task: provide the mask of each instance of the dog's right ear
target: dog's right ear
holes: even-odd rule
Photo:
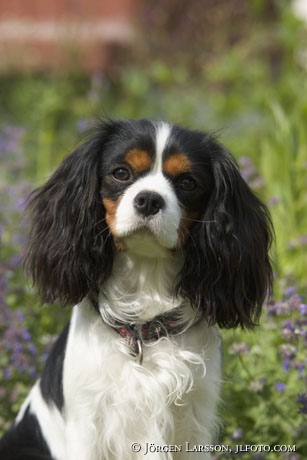
[[[112,269],[114,246],[105,219],[105,211],[99,195],[99,167],[106,143],[116,131],[116,122],[109,121],[100,125],[93,135],[65,159],[46,184],[34,191],[30,197],[28,207],[32,221],[32,226],[24,257],[24,265],[26,274],[30,276],[37,287],[43,302],[52,303],[59,301],[68,304],[74,304],[80,302],[85,295],[98,293],[99,283],[108,277]]]

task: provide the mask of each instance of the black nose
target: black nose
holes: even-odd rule
[[[138,193],[134,200],[134,206],[137,212],[143,216],[148,217],[156,214],[165,207],[165,202],[162,196],[157,193],[149,191],[143,191]]]

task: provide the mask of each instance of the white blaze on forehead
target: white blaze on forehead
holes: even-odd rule
[[[171,132],[171,128],[169,124],[162,122],[157,124],[156,125],[156,155],[155,162],[153,166],[153,172],[155,173],[162,172],[162,162],[163,152],[166,146]]]

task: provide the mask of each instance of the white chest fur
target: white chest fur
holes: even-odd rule
[[[214,328],[210,328],[202,321],[183,334],[175,337],[164,338],[144,346],[144,358],[142,366],[130,355],[124,339],[106,325],[88,303],[84,301],[74,308],[64,365],[64,402],[66,460],[137,460],[143,458],[155,460],[178,459],[187,459],[189,454],[185,450],[186,442],[205,445],[212,443],[216,423],[215,408],[218,397],[220,376],[220,347],[218,334]],[[134,442],[140,444],[141,449],[139,453],[133,451],[131,447]],[[182,452],[167,452],[175,449],[164,446],[182,446]],[[192,458],[207,458],[205,453],[197,454],[193,452]],[[152,452],[147,452],[150,444]]]

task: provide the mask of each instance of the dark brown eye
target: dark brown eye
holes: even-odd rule
[[[186,177],[182,179],[181,180],[179,183],[179,187],[186,192],[193,191],[197,188],[197,184],[195,180],[191,177]]]
[[[127,181],[129,180],[131,176],[129,171],[125,168],[119,167],[121,168],[118,168],[112,173],[114,178],[119,181]]]

